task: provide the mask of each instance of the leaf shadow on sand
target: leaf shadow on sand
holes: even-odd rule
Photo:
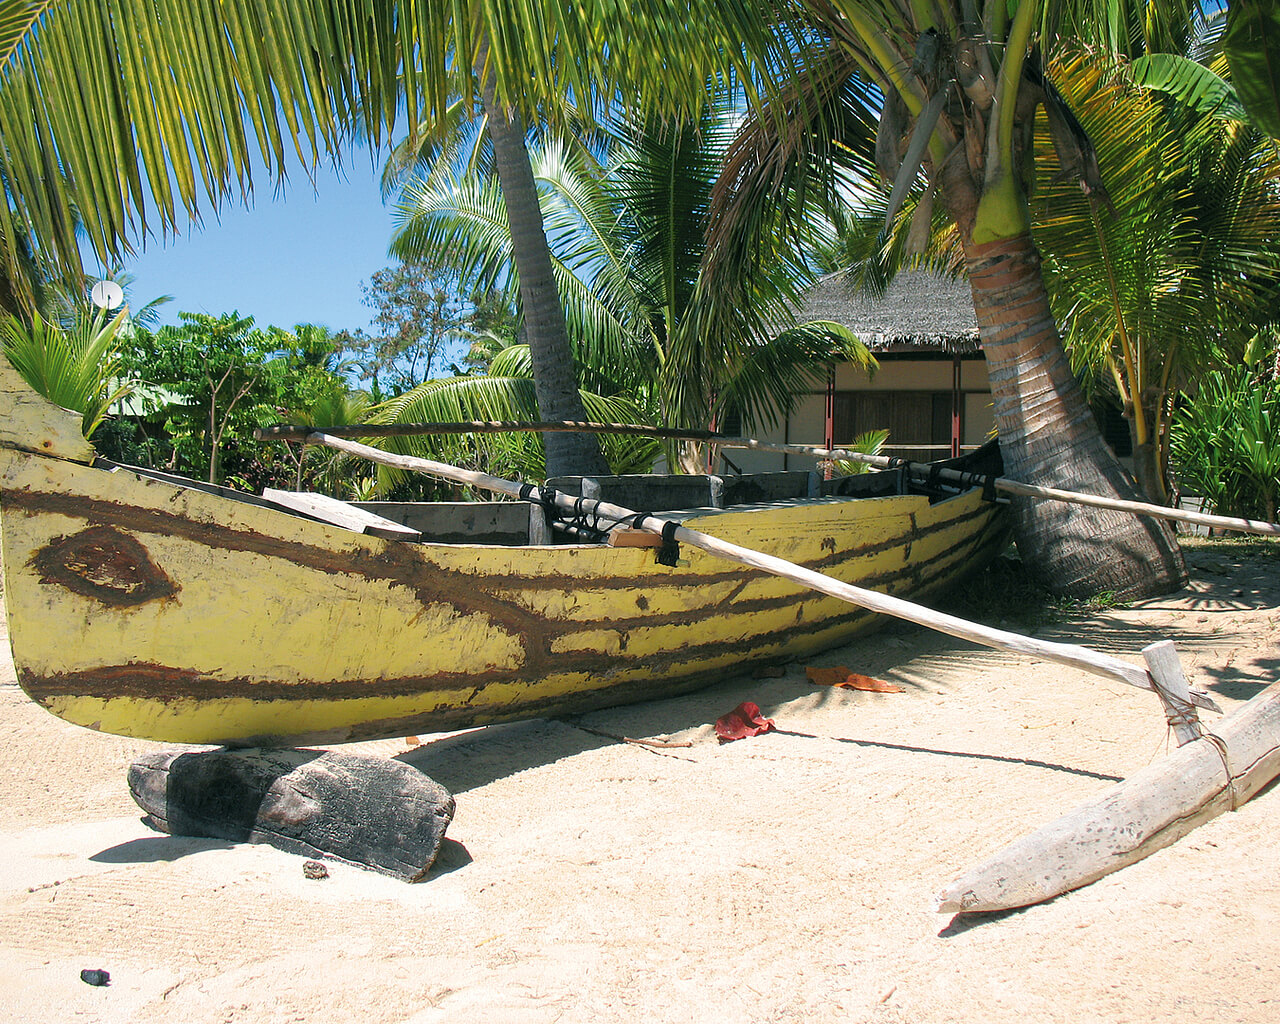
[[[837,742],[889,750],[938,756],[990,761],[1027,766],[1077,775],[1102,781],[1117,782],[1123,781],[1123,777],[1036,759],[978,752],[954,750],[839,736],[821,737],[812,734],[777,728],[778,734],[817,739],[824,738]]]

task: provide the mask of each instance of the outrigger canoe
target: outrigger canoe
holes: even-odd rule
[[[18,680],[29,697],[68,722],[111,733],[169,742],[280,746],[397,736],[564,714],[679,694],[760,664],[813,655],[873,626],[880,616],[758,570],[727,564],[698,550],[627,546],[623,534],[586,521],[567,522],[536,502],[442,503],[366,507],[290,494],[256,496],[100,460],[79,434],[78,418],[42,400],[0,364],[0,511],[9,633]],[[646,511],[864,587],[915,599],[938,593],[998,555],[1009,539],[1003,508],[982,491],[892,472],[824,480],[818,474],[795,472],[732,477],[575,478],[558,481],[561,490],[627,498]],[[998,475],[998,452],[990,448],[946,466]]]

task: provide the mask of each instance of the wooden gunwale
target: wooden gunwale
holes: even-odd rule
[[[340,426],[324,428],[327,435],[339,438],[412,436],[434,434],[525,432],[582,432],[648,436],[706,442],[716,447],[804,455],[826,460],[856,461],[882,470],[905,464],[915,478],[930,476],[967,486],[985,482],[971,474],[927,464],[909,462],[843,449],[829,449],[814,446],[765,442],[748,438],[727,436],[711,431],[667,429],[640,425],[566,421],[519,422],[484,421]],[[1280,536],[1280,524],[1223,516],[1030,484],[1004,477],[992,477],[991,483],[997,491],[1014,495],[1108,509],[1202,527],[1267,536]],[[254,431],[258,438],[305,442],[312,432],[310,427],[274,426]]]

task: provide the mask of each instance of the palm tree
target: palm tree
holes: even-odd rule
[[[1066,36],[1109,39],[1113,47],[1177,50],[1191,25],[1188,6],[1157,2],[1060,3],[1026,0],[1014,6],[965,0],[927,4],[895,0],[802,0],[815,50],[806,77],[793,81],[743,133],[733,158],[737,172],[718,196],[710,256],[720,275],[731,274],[750,247],[756,216],[751,210],[786,200],[843,146],[854,174],[875,165],[890,191],[889,218],[915,188],[922,207],[937,206],[952,221],[969,279],[993,389],[994,409],[1009,476],[1117,497],[1135,497],[1135,489],[1098,432],[1059,336],[1032,234],[1024,182],[1031,178],[1035,113],[1043,107],[1064,171],[1081,190],[1105,205],[1107,192],[1097,172],[1092,144],[1041,66],[1040,51]],[[1071,595],[1110,591],[1131,596],[1166,591],[1185,582],[1185,570],[1171,531],[1124,514],[1055,503],[1019,503],[1013,509],[1023,558],[1057,591]],[[850,82],[872,83],[884,100],[865,97],[862,117],[846,115]],[[865,127],[873,115],[874,139]]]
[[[0,258],[15,269],[25,240],[35,240],[42,258],[79,272],[74,213],[80,210],[86,239],[104,261],[139,236],[176,229],[180,219],[250,190],[248,153],[258,151],[277,180],[295,156],[305,167],[340,150],[357,122],[378,146],[405,108],[412,124],[436,121],[454,96],[476,97],[476,66],[490,113],[507,115],[510,167],[518,169],[524,123],[555,95],[628,104],[641,88],[656,108],[685,111],[701,104],[705,81],[744,55],[768,54],[762,27],[774,25],[775,6],[753,0],[700,0],[692,4],[476,0],[456,4],[244,3],[233,0],[127,0],[105,5],[74,0],[0,0],[0,174],[15,217],[0,220]],[[1037,73],[1030,43],[1080,28],[1110,41],[1158,28],[1157,48],[1188,11],[1165,0],[1079,0],[1058,4],[1024,0],[1011,12],[1002,0],[944,2],[799,0],[828,56],[859,67],[890,96],[882,118],[886,168],[914,180],[919,151],[936,190],[960,228],[998,395],[998,409],[1013,473],[1088,487],[1127,489],[1097,438],[1061,352],[1027,227],[1019,173],[1030,110],[1047,101],[1084,185],[1096,190],[1079,137]],[[1048,509],[1020,511],[1027,558],[1064,590],[1156,591],[1182,578],[1176,550],[1166,536],[1116,517]],[[507,184],[522,242],[538,248],[529,176]],[[545,266],[525,272],[526,316],[556,318]],[[804,39],[785,37],[779,78],[790,81],[796,57],[811,55]],[[805,146],[801,105],[774,118]],[[832,64],[819,62],[800,84],[822,85]],[[21,292],[20,275],[12,271],[0,289]],[[764,72],[744,77],[748,86],[773,77]]]
[[[793,324],[800,289],[813,277],[800,249],[780,249],[768,272],[734,283],[733,289],[708,289],[699,275],[710,193],[721,168],[733,121],[730,108],[707,108],[698,120],[678,125],[634,118],[617,125],[596,152],[566,143],[549,142],[535,152],[534,171],[542,192],[542,217],[581,377],[602,393],[634,394],[647,408],[647,418],[662,425],[704,429],[734,413],[757,425],[769,425],[790,408],[796,394],[824,378],[831,362],[842,358],[869,369],[875,365],[868,352],[844,327],[829,323]],[[404,183],[393,250],[404,259],[446,252],[465,277],[478,276],[482,285],[518,287],[519,277],[511,268],[512,243],[496,181],[474,171],[457,180],[434,168],[429,176]],[[706,459],[692,445],[669,450],[669,464],[704,469]]]
[[[1053,63],[1054,77],[1092,138],[1098,140],[1098,158],[1113,206],[1104,211],[1059,176],[1053,160],[1040,160],[1032,207],[1054,308],[1075,366],[1091,385],[1116,395],[1129,421],[1138,482],[1152,501],[1168,501],[1169,428],[1179,394],[1191,379],[1223,363],[1227,352],[1242,353],[1267,290],[1280,282],[1273,240],[1280,232],[1280,200],[1272,187],[1277,170],[1272,144],[1237,119],[1244,111],[1228,109],[1230,92],[1202,112],[1134,87],[1133,77],[1153,64],[1116,64],[1097,52],[1081,49]]]
[[[337,157],[359,126],[376,147],[393,131],[400,109],[412,125],[443,118],[453,98],[484,106],[517,236],[527,323],[535,354],[543,415],[560,418],[579,409],[567,368],[572,366],[537,221],[537,204],[524,146],[524,123],[547,101],[569,93],[586,101],[601,95],[631,102],[642,85],[650,102],[674,111],[698,106],[706,80],[741,61],[745,44],[767,45],[766,5],[756,0],[701,0],[699,14],[663,3],[546,0],[516,6],[497,0],[412,5],[284,0],[268,4],[221,0],[125,0],[107,5],[67,0],[0,0],[0,176],[15,216],[0,219],[0,260],[7,269],[5,285],[31,306],[18,270],[24,245],[34,238],[38,257],[80,275],[77,228],[105,263],[141,236],[178,230],[181,219],[251,193],[250,152],[259,154],[277,182],[293,160],[310,169],[324,155]],[[568,441],[563,457],[572,458],[581,441]]]

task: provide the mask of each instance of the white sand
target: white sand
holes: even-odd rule
[[[0,712],[6,727],[0,762],[0,1022],[122,1022],[704,1022],[829,1021],[905,1022],[1280,1021],[1280,965],[1271,942],[1280,923],[1280,798],[1272,790],[1137,865],[1040,907],[973,920],[933,914],[934,892],[984,855],[1172,749],[1154,696],[1055,666],[986,651],[917,630],[892,629],[811,662],[847,666],[906,686],[897,696],[813,688],[797,663],[782,680],[735,679],[691,697],[591,714],[582,723],[607,733],[692,740],[692,748],[658,751],[610,741],[561,722],[524,723],[428,742],[408,757],[455,793],[458,807],[441,867],[414,886],[337,864],[325,881],[304,880],[301,859],[267,848],[159,836],[141,824],[124,782],[129,761],[152,746],[66,726],[24,699],[6,656],[0,670]],[[1212,551],[1193,554],[1194,588],[1177,596],[1045,631],[1131,657],[1154,638],[1175,639],[1191,679],[1229,708],[1276,679],[1280,659],[1280,562],[1242,562]],[[747,698],[758,702],[783,731],[719,747],[709,723]],[[111,987],[93,989],[78,978],[90,966],[111,972]],[[404,741],[358,745],[365,753],[403,754]]]

